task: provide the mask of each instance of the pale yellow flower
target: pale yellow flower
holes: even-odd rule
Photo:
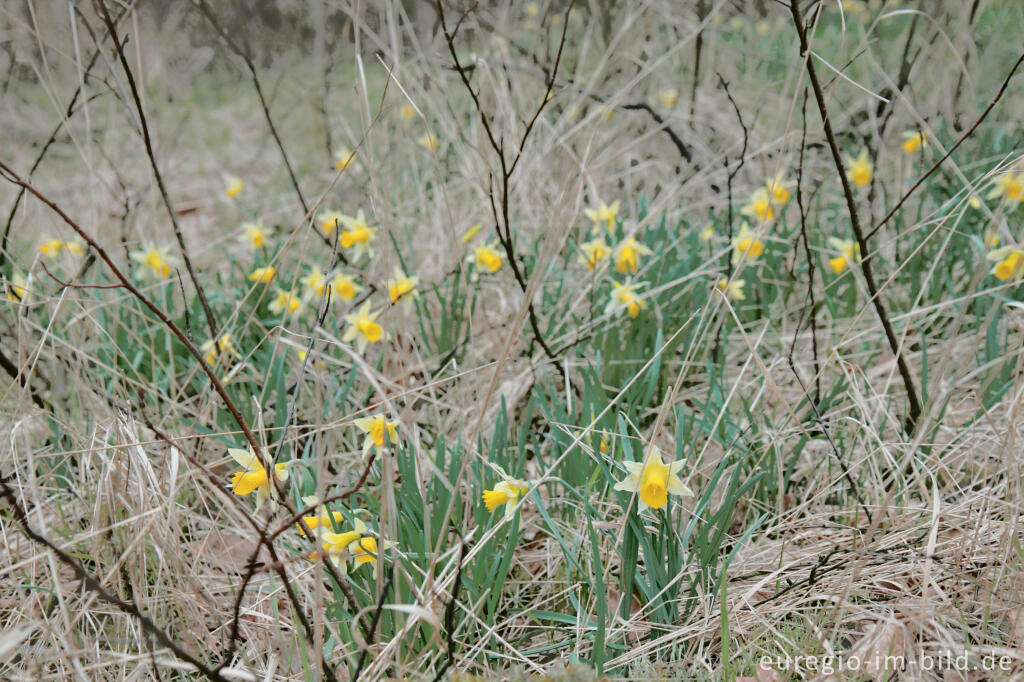
[[[859,244],[853,240],[841,240],[837,238],[831,237],[828,240],[831,247],[841,255],[829,259],[828,263],[830,267],[835,274],[840,274],[848,267],[861,262],[861,253]]]
[[[993,181],[993,188],[986,196],[987,199],[1002,199],[1008,202],[1016,202],[1024,199],[1024,173],[1020,173],[1006,172],[999,175]]]
[[[995,249],[999,244],[1001,240],[999,233],[995,229],[988,227],[984,229],[983,237],[983,241],[986,248],[991,249]]]
[[[169,277],[172,272],[173,259],[169,255],[169,248],[157,248],[150,244],[143,249],[130,254],[131,259],[142,265],[138,272],[139,279],[145,279],[149,278],[162,279]]]
[[[606,258],[610,255],[611,250],[603,238],[599,238],[580,244],[581,253],[579,261],[587,266],[587,270],[594,270],[598,263]]]
[[[361,431],[366,434],[363,445],[363,454],[368,454],[372,448],[376,447],[379,451],[384,448],[388,439],[393,446],[398,442],[397,430],[398,422],[388,420],[383,412],[376,415],[357,419],[352,423]]]
[[[344,216],[340,211],[332,210],[325,210],[318,214],[317,221],[319,228],[325,235],[330,236],[338,226],[342,223]]]
[[[19,273],[15,273],[11,279],[4,279],[4,294],[7,300],[13,303],[17,303],[27,302],[28,294],[28,289],[31,277],[27,278]]]
[[[658,92],[658,100],[662,107],[668,109],[675,108],[679,94],[678,89],[674,88],[667,88]]]
[[[347,344],[355,340],[360,353],[364,352],[367,344],[379,342],[383,337],[383,328],[376,322],[376,318],[380,315],[380,311],[375,313],[371,311],[371,303],[368,299],[359,310],[345,316],[345,320],[349,325],[341,340]]]
[[[651,444],[645,462],[622,462],[629,473],[627,477],[614,486],[614,490],[639,493],[639,506],[641,510],[647,507],[657,509],[665,505],[669,494],[680,496],[692,496],[693,494],[680,479],[679,473],[685,465],[685,460],[664,464],[660,450]]]
[[[491,464],[495,469],[499,471],[502,476],[502,480],[496,484],[493,489],[482,491],[482,497],[485,505],[489,512],[493,512],[498,506],[505,505],[505,517],[509,518],[514,514],[516,505],[519,499],[529,493],[530,487],[527,481],[510,477],[499,466]]]
[[[356,283],[355,279],[348,275],[338,272],[333,277],[330,284],[332,295],[337,294],[342,300],[350,300],[355,297],[357,293],[363,290],[363,287]]]
[[[474,265],[476,273],[486,270],[493,274],[495,273],[502,267],[503,261],[501,254],[498,252],[496,243],[482,245],[474,248],[467,260]]]
[[[62,251],[70,254],[79,255],[84,254],[84,247],[77,241],[66,241],[53,238],[45,240],[39,247],[39,252],[43,255],[49,257],[57,257]]]
[[[400,267],[395,267],[394,273],[395,277],[387,281],[386,284],[392,304],[402,303],[408,307],[412,305],[413,300],[420,295],[416,289],[419,279],[415,276],[409,276],[404,273]]]
[[[741,226],[740,233],[733,239],[732,246],[733,250],[732,259],[734,263],[744,256],[748,259],[755,259],[761,256],[764,250],[764,245],[756,233],[752,232],[747,224],[743,223]]]
[[[248,280],[253,282],[268,283],[272,281],[276,274],[276,268],[272,266],[267,266],[265,267],[259,267],[253,270],[248,276]]]
[[[709,223],[704,227],[701,230],[699,234],[699,238],[701,242],[706,243],[710,242],[714,236],[715,232],[714,225]]]
[[[628,281],[622,284],[613,281],[613,290],[604,311],[604,315],[614,315],[626,312],[632,319],[637,317],[646,304],[636,293],[637,289],[646,283],[632,283]]]
[[[428,151],[433,152],[439,148],[439,142],[437,137],[431,133],[426,133],[417,138],[416,143],[420,146]]]
[[[347,216],[342,216],[341,220],[345,227],[340,236],[340,246],[345,249],[354,248],[353,262],[358,262],[364,255],[373,258],[372,242],[377,228],[368,226],[362,209],[359,209],[355,217]]]
[[[225,179],[225,194],[230,198],[236,198],[242,191],[245,184],[244,180],[236,176],[231,175],[227,175]]]
[[[276,497],[274,485],[270,480],[265,468],[250,446],[247,450],[232,448],[228,448],[228,453],[244,470],[233,474],[231,478],[232,492],[240,496],[246,496],[256,491],[256,512],[268,498],[273,502]],[[281,482],[287,481],[289,473],[287,463],[279,463],[274,465],[274,474],[276,479]]]
[[[745,300],[744,292],[745,280],[741,279],[728,279],[722,276],[718,281],[716,285],[719,291],[723,292],[728,299],[732,301],[741,301]]]
[[[908,154],[913,154],[926,145],[926,137],[924,131],[907,131],[901,134],[902,140],[901,145],[902,149]]]
[[[416,110],[411,104],[407,103],[399,107],[399,113],[403,121],[407,122],[412,120],[416,115]]]
[[[253,248],[257,249],[264,246],[269,233],[258,223],[246,222],[242,224],[243,235],[239,235],[238,239],[241,243],[249,245]]]
[[[206,360],[210,365],[214,365],[221,354],[229,358],[237,355],[230,333],[224,333],[217,342],[211,339],[203,343],[200,347],[200,351],[203,352]]]
[[[324,295],[325,289],[327,285],[327,280],[326,276],[317,266],[313,265],[306,276],[300,279],[300,282],[306,290],[306,296],[309,298],[318,298]]]
[[[1024,277],[1024,248],[1017,246],[1010,246],[994,250],[987,254],[986,258],[997,263],[992,271],[993,275],[1002,281],[1017,281]]]
[[[592,221],[595,230],[599,230],[603,226],[609,234],[613,234],[616,224],[617,215],[621,204],[621,200],[615,200],[610,206],[601,201],[596,209],[590,208],[584,210],[585,216]]]
[[[873,166],[868,156],[868,149],[864,148],[856,158],[847,157],[847,167],[846,172],[847,178],[857,186],[866,186],[871,182],[873,171]]]
[[[344,171],[349,168],[357,171],[361,169],[361,165],[357,159],[357,154],[348,147],[343,146],[334,151],[335,165],[335,169],[339,171]]]
[[[784,206],[790,199],[792,189],[796,184],[785,177],[784,171],[780,171],[774,178],[767,180],[765,189],[774,204],[780,206]]]
[[[277,315],[284,314],[290,316],[294,315],[301,309],[302,305],[301,299],[282,289],[278,289],[275,294],[275,298],[268,306],[269,310]]]
[[[649,248],[638,241],[634,237],[630,236],[625,239],[616,246],[614,253],[614,258],[616,271],[623,274],[629,274],[637,272],[638,267],[641,256],[654,254]]]
[[[766,187],[762,187],[754,191],[747,205],[741,208],[741,213],[748,216],[755,217],[760,221],[767,221],[772,219],[775,215],[771,196]]]

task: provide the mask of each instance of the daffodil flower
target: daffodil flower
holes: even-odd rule
[[[972,194],[968,200],[968,204],[972,209],[976,210],[980,210],[983,204],[981,200],[977,196]]]
[[[361,537],[350,544],[348,550],[355,562],[354,569],[358,569],[361,565],[376,561],[380,553],[377,538],[367,534],[369,530],[365,523],[358,519],[354,519],[354,525],[355,531],[360,533]],[[388,541],[384,541],[380,543],[383,550],[394,546],[394,544]]]
[[[676,105],[679,94],[678,88],[667,88],[658,92],[658,100],[662,107],[668,109],[673,109]]]
[[[342,338],[342,342],[349,343],[355,339],[360,354],[364,352],[368,343],[374,343],[380,341],[383,336],[383,329],[375,320],[380,315],[380,311],[375,313],[371,311],[371,303],[368,299],[359,310],[344,317],[349,326]]]
[[[411,104],[407,103],[398,108],[399,113],[404,122],[408,122],[412,120],[416,114],[416,110]]]
[[[333,276],[330,283],[330,287],[332,295],[337,294],[342,300],[350,300],[355,297],[357,293],[363,290],[362,286],[356,283],[353,277],[339,272]]]
[[[364,254],[372,258],[373,254],[371,245],[376,229],[367,225],[363,211],[359,209],[355,217],[342,216],[341,220],[345,227],[340,236],[340,243],[343,249],[354,248],[353,261],[358,261]]]
[[[629,474],[626,478],[615,485],[614,490],[638,493],[641,511],[645,506],[656,510],[666,504],[668,494],[680,496],[692,496],[693,494],[682,482],[678,474],[686,464],[684,460],[664,464],[660,450],[651,444],[645,462],[623,462]]]
[[[347,565],[349,560],[353,561],[355,570],[365,563],[375,562],[379,554],[377,539],[371,535],[369,529],[364,522],[359,519],[354,519],[353,524],[354,530],[338,533],[329,532],[321,534],[322,546],[324,552],[342,573],[347,573]],[[393,546],[392,542],[384,541],[382,545],[385,549]],[[310,558],[315,560],[319,558],[319,553],[314,553]]]
[[[646,255],[651,255],[653,252],[648,247],[637,241],[635,237],[631,236],[625,239],[616,246],[614,253],[614,258],[616,271],[623,274],[631,274],[637,272],[640,257]]]
[[[913,154],[926,145],[926,139],[924,131],[905,131],[901,136],[903,140],[901,144],[902,149],[908,154]]]
[[[131,259],[137,262],[142,266],[138,274],[140,279],[152,278],[163,279],[171,276],[173,260],[169,255],[169,248],[157,248],[150,244],[146,248],[130,253]]]
[[[614,232],[617,216],[622,201],[616,200],[610,206],[601,201],[596,209],[590,208],[584,210],[585,216],[592,221],[595,230],[599,230],[603,227],[610,235]]]
[[[762,241],[758,239],[757,234],[751,231],[745,222],[741,226],[740,232],[733,240],[732,244],[733,252],[732,259],[733,263],[738,262],[744,256],[749,259],[755,259],[761,256],[764,250],[764,245]]]
[[[310,267],[308,274],[304,277],[300,279],[300,282],[306,290],[306,295],[311,298],[315,297],[318,298],[324,295],[325,289],[327,286],[327,280],[326,275],[315,265]]]
[[[267,238],[268,234],[266,230],[258,223],[247,222],[242,224],[243,234],[239,235],[238,240],[242,243],[248,245],[256,249],[263,247]]]
[[[385,447],[385,434],[392,443],[397,443],[398,438],[397,433],[398,422],[388,420],[383,412],[376,415],[357,419],[352,423],[361,431],[366,434],[363,445],[363,451],[364,455],[368,454],[372,448],[377,447],[379,451]]]
[[[828,263],[830,267],[835,274],[840,274],[849,266],[861,262],[861,253],[859,244],[853,240],[841,240],[833,237],[829,237],[828,241],[831,247],[841,255],[829,259]]]
[[[295,315],[302,308],[302,300],[287,291],[279,289],[275,294],[275,299],[269,303],[268,308],[270,311],[277,315],[285,314],[289,316]]]
[[[467,260],[474,265],[476,274],[485,269],[491,273],[495,273],[501,268],[503,261],[501,254],[498,252],[496,243],[482,245],[474,248]]]
[[[251,446],[247,449],[228,448],[228,453],[244,471],[231,475],[232,493],[241,496],[246,496],[256,491],[256,511],[258,512],[263,503],[269,498],[273,501],[275,493],[274,486],[260,460],[254,453]],[[279,463],[274,465],[274,476],[278,481],[283,482],[288,481],[288,463]]]
[[[485,505],[489,512],[493,512],[498,506],[505,505],[505,517],[509,519],[514,513],[519,498],[529,493],[530,487],[527,481],[510,477],[499,466],[491,464],[494,468],[500,472],[502,480],[496,484],[492,490],[483,490],[482,497]]]
[[[225,177],[225,194],[230,198],[236,198],[242,191],[245,184],[244,180],[236,176],[230,175]]]
[[[994,179],[993,184],[993,188],[986,196],[987,199],[1002,199],[1008,202],[1021,201],[1024,197],[1024,173],[1020,173],[1007,172],[1001,174]]]
[[[598,263],[608,257],[611,252],[610,248],[606,243],[603,238],[599,238],[580,244],[581,253],[579,261],[587,266],[587,270],[594,270]]]
[[[994,250],[987,254],[986,258],[997,263],[991,273],[1001,281],[1017,281],[1024,277],[1024,248],[1017,246],[1010,246]]]
[[[27,279],[19,273],[15,273],[12,279],[5,279],[4,294],[7,300],[16,304],[24,302],[27,302],[27,298],[29,283],[31,276]]]
[[[714,226],[713,224],[709,224],[702,228],[698,236],[700,241],[704,243],[709,243],[714,236],[715,232]]]
[[[637,288],[642,286],[646,283],[632,283],[628,281],[623,284],[613,281],[613,288],[610,299],[604,310],[604,315],[614,315],[626,312],[632,318],[637,317],[646,304],[636,293]]]
[[[718,281],[716,286],[730,301],[741,301],[745,300],[744,292],[745,280],[741,279],[728,279],[722,276]]]
[[[795,185],[795,183],[786,179],[784,171],[780,171],[774,178],[767,180],[765,188],[774,205],[783,206],[789,201],[792,189]]]
[[[214,365],[221,353],[226,356],[231,357],[237,355],[230,333],[224,333],[217,342],[211,339],[203,343],[200,348],[208,364]]]
[[[873,166],[868,156],[868,149],[864,147],[856,158],[847,157],[847,167],[846,172],[847,178],[857,186],[866,186],[871,182],[873,171]]]
[[[361,166],[357,159],[356,153],[347,147],[341,147],[334,152],[335,163],[334,166],[337,171],[344,171],[349,168],[355,170],[359,170]]]
[[[276,275],[276,268],[272,266],[268,266],[264,267],[259,267],[253,270],[248,276],[248,281],[263,283],[270,283]]]
[[[338,226],[342,223],[344,216],[340,211],[330,210],[326,210],[319,213],[317,217],[317,222],[320,229],[326,236],[330,236]]]
[[[774,209],[772,203],[772,198],[767,188],[761,187],[753,192],[747,205],[741,208],[741,213],[751,217],[755,217],[762,222],[770,220],[774,217]]]
[[[407,307],[411,306],[414,299],[419,295],[416,289],[419,279],[415,276],[409,276],[405,274],[401,268],[396,266],[394,270],[394,279],[387,280],[386,285],[392,304],[402,303]]]
[[[983,241],[986,248],[991,249],[995,249],[999,244],[1001,240],[999,233],[994,229],[990,227],[986,227],[983,233]]]
[[[436,151],[439,147],[439,142],[437,137],[431,133],[425,133],[425,134],[417,138],[416,143],[427,151],[432,152]]]
[[[80,255],[85,252],[82,246],[78,241],[66,241],[53,238],[45,240],[39,247],[39,252],[43,255],[49,257],[57,257],[62,251],[68,253],[76,255]]]
[[[345,515],[339,511],[329,512],[325,505],[321,504],[319,498],[315,496],[306,496],[301,498],[303,503],[307,507],[316,507],[316,515],[302,516],[302,523],[297,524],[301,533],[305,536],[307,527],[319,536],[324,535],[324,531],[331,531],[345,522]]]

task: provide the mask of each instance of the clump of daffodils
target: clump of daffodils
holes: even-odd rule
[[[755,259],[761,256],[764,250],[764,243],[759,239],[757,234],[751,231],[747,224],[743,222],[739,234],[733,239],[732,244],[733,251],[732,258],[733,264],[742,258]]]
[[[658,509],[667,504],[668,494],[680,496],[692,496],[693,494],[681,481],[679,474],[685,464],[684,460],[664,464],[660,450],[651,444],[644,462],[623,462],[628,472],[628,476],[614,486],[615,490],[639,494],[639,505],[641,509],[647,508]]]
[[[589,208],[584,210],[585,216],[592,221],[594,230],[599,232],[603,227],[610,235],[614,232],[617,216],[622,201],[616,200],[610,205],[600,202],[598,208]]]
[[[634,237],[631,236],[625,239],[616,246],[614,253],[615,268],[617,272],[624,274],[632,274],[637,272],[639,262],[642,256],[649,255],[653,253],[648,247],[641,243]]]
[[[927,145],[924,131],[907,131],[902,134],[901,147],[906,154],[913,154]]]
[[[847,178],[857,186],[866,186],[871,182],[873,171],[873,166],[868,156],[868,149],[864,148],[856,158],[847,157],[847,167],[846,172]]]
[[[993,275],[1002,281],[1019,281],[1024,275],[1024,249],[1019,246],[1010,246],[994,250],[987,254],[986,259],[997,262],[992,271]]]
[[[44,256],[53,258],[63,253],[61,252],[76,255],[80,255],[85,252],[82,246],[78,241],[67,241],[54,238],[50,238],[45,240],[39,247],[39,252]]]
[[[357,518],[353,522],[353,530],[340,533],[328,532],[321,534],[323,552],[343,574],[348,572],[348,562],[352,561],[354,570],[364,564],[376,561],[380,551],[377,540],[363,521]],[[381,543],[384,549],[394,546],[391,542],[385,541]],[[315,559],[320,556],[316,554],[311,557]]]
[[[310,267],[307,275],[299,280],[306,291],[306,298],[319,298],[326,295],[337,296],[344,300],[352,300],[363,287],[356,283],[353,277],[337,271],[333,276],[324,274],[316,265]]]
[[[344,226],[340,236],[340,244],[343,249],[354,249],[353,261],[357,262],[364,256],[373,257],[372,242],[377,228],[367,225],[364,213],[360,208],[355,217],[347,216],[342,216],[341,220]]]
[[[164,279],[170,276],[172,272],[172,267],[175,263],[169,254],[169,249],[165,247],[157,248],[151,244],[141,250],[135,251],[130,254],[131,259],[142,265],[138,272],[139,279]]]
[[[580,244],[581,253],[579,261],[587,266],[587,270],[594,270],[597,265],[603,260],[609,256],[611,250],[603,238],[599,237],[588,242]]]
[[[604,311],[604,315],[616,315],[626,312],[632,319],[637,317],[646,304],[635,291],[646,283],[632,283],[628,281],[624,283],[613,282],[613,290]]]
[[[349,326],[342,337],[342,342],[349,343],[355,340],[360,353],[364,352],[368,343],[377,343],[383,338],[383,327],[375,321],[382,311],[372,312],[371,303],[368,299],[356,312],[349,314],[344,317]]]
[[[230,333],[226,333],[216,340],[211,339],[205,342],[201,345],[200,350],[203,354],[208,364],[212,365],[216,364],[217,359],[222,355],[226,357],[232,357],[237,356],[237,352],[233,343]]]
[[[246,496],[254,492],[256,493],[256,511],[258,512],[263,503],[270,498],[273,502],[275,492],[274,485],[262,463],[250,446],[247,450],[232,448],[228,448],[228,453],[243,470],[232,475],[231,479],[232,493],[241,496]],[[278,481],[283,482],[288,481],[288,463],[279,463],[274,465],[274,476]]]
[[[848,267],[861,262],[861,253],[859,244],[853,240],[841,240],[837,238],[831,237],[828,240],[831,247],[840,254],[836,257],[830,258],[828,262],[830,267],[835,274],[840,274]]]
[[[387,420],[385,414],[381,413],[376,415],[357,419],[352,423],[361,431],[366,434],[363,444],[363,454],[367,454],[375,447],[380,451],[386,446],[386,438],[392,443],[396,443],[398,438],[397,433],[398,422]]]
[[[266,284],[272,281],[276,274],[276,268],[272,266],[255,268],[248,276],[249,281],[262,283]]]
[[[402,303],[407,307],[412,305],[413,300],[418,297],[419,293],[416,289],[419,281],[419,277],[406,275],[400,267],[395,267],[394,272],[394,278],[387,281],[386,284],[390,300],[394,304]]]
[[[499,466],[491,464],[499,473],[502,480],[495,484],[493,489],[483,491],[482,496],[485,505],[489,512],[493,512],[498,506],[505,505],[505,518],[512,517],[519,499],[529,493],[530,487],[527,481],[511,477]]]
[[[474,267],[474,275],[484,271],[494,274],[502,267],[503,261],[502,255],[498,250],[498,243],[488,243],[474,248],[472,252],[467,259]]]

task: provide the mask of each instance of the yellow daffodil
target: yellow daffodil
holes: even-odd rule
[[[999,233],[995,229],[988,227],[984,229],[983,237],[983,241],[986,248],[991,249],[995,249],[999,244],[1001,240]]]
[[[1024,173],[1020,173],[1007,172],[1001,174],[994,179],[993,183],[994,187],[986,196],[987,199],[1002,199],[1008,202],[1014,202],[1024,200]]]
[[[383,412],[376,415],[357,419],[352,423],[361,431],[366,434],[363,445],[363,454],[367,455],[374,446],[379,450],[384,448],[386,443],[385,434],[392,444],[396,444],[398,440],[397,431],[398,422],[388,420]]]
[[[853,240],[841,240],[837,238],[831,237],[828,240],[831,247],[841,255],[829,259],[828,263],[830,267],[835,274],[841,274],[847,267],[861,262],[861,251],[858,243]]]
[[[383,328],[375,321],[381,312],[371,312],[371,303],[368,299],[359,310],[344,317],[349,326],[342,338],[342,342],[349,343],[355,339],[360,353],[364,352],[368,343],[374,343],[380,341],[383,336]]]
[[[625,239],[616,246],[614,253],[614,258],[616,271],[623,274],[629,274],[637,272],[640,257],[646,255],[651,255],[653,252],[646,246],[636,240],[635,237],[630,236]]]
[[[398,108],[399,113],[404,122],[408,122],[412,120],[416,115],[416,110],[411,104],[407,103]]]
[[[754,191],[747,205],[741,208],[741,214],[752,217],[756,217],[760,222],[771,220],[774,216],[774,209],[772,203],[772,198],[767,188],[763,187]]]
[[[717,288],[724,293],[727,298],[732,301],[741,301],[745,300],[744,292],[745,280],[741,279],[734,279],[730,280],[723,277],[717,281]]]
[[[992,271],[993,275],[1002,281],[1017,281],[1024,277],[1024,249],[1019,246],[1010,246],[994,250],[987,254],[986,258],[997,263]]]
[[[270,480],[265,468],[250,446],[248,449],[229,448],[228,453],[244,471],[231,475],[232,493],[244,497],[256,491],[256,511],[258,512],[263,503],[268,499],[274,500],[275,496],[274,484]],[[287,463],[279,463],[274,465],[274,474],[277,480],[281,482],[287,481],[289,472]]]
[[[482,497],[485,505],[489,512],[493,512],[498,506],[505,505],[505,518],[511,517],[514,513],[519,498],[529,493],[530,487],[527,481],[510,477],[498,465],[491,465],[501,473],[502,480],[496,484],[492,490],[483,490]]]
[[[755,259],[761,256],[764,250],[764,244],[758,237],[756,233],[752,232],[747,224],[743,223],[741,226],[740,232],[733,240],[732,244],[733,252],[732,259],[734,263],[738,261],[744,256],[748,259]]]
[[[683,483],[678,475],[686,463],[682,460],[665,465],[660,450],[651,444],[645,462],[623,462],[629,474],[626,478],[615,485],[614,490],[639,493],[640,510],[646,507],[657,509],[666,504],[668,494],[683,496],[692,496],[693,494]]]
[[[982,207],[982,202],[977,196],[972,194],[968,200],[968,204],[972,209],[976,210],[980,210]]]
[[[476,274],[485,269],[491,273],[495,273],[502,267],[503,261],[501,254],[497,250],[497,243],[491,243],[482,245],[474,248],[467,260],[474,265]]]
[[[209,340],[203,343],[200,347],[200,351],[203,352],[206,360],[210,365],[214,365],[221,354],[230,357],[237,355],[230,333],[224,333],[216,343],[214,340]]]
[[[715,231],[713,224],[709,224],[702,228],[699,234],[699,238],[701,242],[705,243],[709,243],[712,239],[714,237]]]
[[[624,283],[613,282],[613,288],[610,299],[604,310],[605,315],[613,315],[625,312],[632,318],[637,317],[646,304],[636,293],[636,289],[644,285],[646,283],[632,283],[628,281]]]
[[[44,241],[39,247],[39,251],[42,255],[53,258],[59,255],[62,251],[69,254],[80,255],[84,253],[84,248],[78,241],[66,241],[52,238]]]
[[[675,108],[679,94],[678,89],[674,88],[668,88],[658,92],[658,100],[662,107],[668,109]]]
[[[354,525],[355,531],[360,533],[361,537],[350,544],[348,550],[355,562],[354,569],[358,569],[361,565],[376,561],[380,553],[377,538],[367,534],[369,530],[365,524],[360,519],[354,519]],[[381,548],[386,549],[392,547],[394,544],[388,541],[381,542]]]
[[[610,206],[601,201],[597,209],[589,208],[584,210],[585,216],[592,221],[595,231],[599,231],[603,227],[609,234],[613,233],[616,225],[616,221],[621,202],[620,200],[616,200]]]
[[[27,302],[27,297],[30,277],[27,279],[19,273],[15,273],[12,279],[5,279],[4,294],[6,299],[11,302],[16,303]]]
[[[356,153],[347,147],[341,147],[334,152],[335,164],[335,169],[339,171],[344,171],[349,168],[359,170],[362,165],[358,162]]]
[[[580,248],[582,252],[579,259],[581,263],[585,264],[588,270],[594,270],[598,263],[608,257],[611,252],[610,248],[606,243],[603,238],[599,238],[580,244]]]
[[[248,276],[248,280],[253,282],[268,283],[272,281],[276,274],[276,268],[272,266],[267,266],[265,267],[259,267],[253,270]]]
[[[277,315],[285,314],[290,316],[295,314],[301,309],[302,305],[301,299],[282,289],[278,289],[275,294],[275,299],[269,303],[268,307],[270,311]]]
[[[307,352],[305,349],[296,349],[298,359],[300,363],[305,363],[308,369],[310,367],[313,369],[319,371],[326,369],[326,364],[323,360],[318,358],[306,363]]]
[[[868,156],[868,149],[864,148],[856,158],[847,157],[847,167],[846,172],[847,178],[857,186],[866,186],[871,182],[873,171],[873,166]]]
[[[331,280],[330,286],[332,296],[335,294],[344,300],[350,300],[355,297],[358,292],[362,291],[363,287],[356,283],[353,277],[342,273],[338,271]]]
[[[340,211],[332,210],[326,210],[319,213],[317,217],[317,223],[320,229],[325,235],[330,236],[337,227],[341,225],[343,219],[343,215]]]
[[[419,279],[415,276],[409,276],[404,273],[400,267],[395,267],[394,273],[395,277],[387,281],[386,284],[392,304],[403,303],[407,307],[412,305],[413,299],[417,298],[419,294],[416,289]]]
[[[416,143],[423,148],[430,152],[436,151],[439,147],[439,142],[437,137],[431,133],[426,133],[416,139]]]
[[[242,191],[245,184],[244,180],[236,176],[228,175],[225,179],[225,193],[230,198],[236,198]]]
[[[767,180],[765,188],[773,203],[779,206],[783,206],[789,201],[792,189],[795,185],[795,183],[786,179],[784,171],[780,171],[774,178]]]
[[[242,224],[243,235],[239,235],[238,239],[241,243],[249,245],[253,248],[257,249],[264,246],[269,233],[258,223],[253,223],[247,222]]]
[[[901,136],[903,140],[901,144],[902,149],[908,154],[913,154],[926,145],[926,139],[924,131],[905,131]]]
[[[313,265],[306,276],[300,279],[300,282],[306,290],[306,296],[309,298],[318,298],[324,295],[327,284],[327,280],[326,276],[317,266]]]
[[[336,273],[332,276],[326,275],[315,266],[311,266],[309,272],[301,281],[306,290],[307,299],[319,298],[325,295],[337,296],[344,300],[351,300],[363,288],[355,282],[353,278],[340,272]]]
[[[173,259],[168,254],[169,248],[157,248],[150,244],[143,249],[130,254],[131,259],[137,262],[143,267],[137,272],[140,279],[152,278],[161,279],[169,277],[172,272]]]
[[[307,516],[303,516],[302,520],[306,526],[317,535],[322,536],[325,530],[330,531],[344,523],[345,519],[345,515],[339,511],[329,512],[325,505],[321,504],[319,498],[315,496],[306,496],[301,498],[303,503],[307,507],[316,507],[315,515]],[[305,535],[306,531],[301,522],[297,524],[301,533]]]
[[[353,261],[357,261],[364,255],[372,257],[373,253],[371,244],[377,228],[368,226],[363,212],[360,208],[355,217],[347,216],[342,216],[341,220],[344,226],[340,236],[340,243],[343,249],[354,248]]]

